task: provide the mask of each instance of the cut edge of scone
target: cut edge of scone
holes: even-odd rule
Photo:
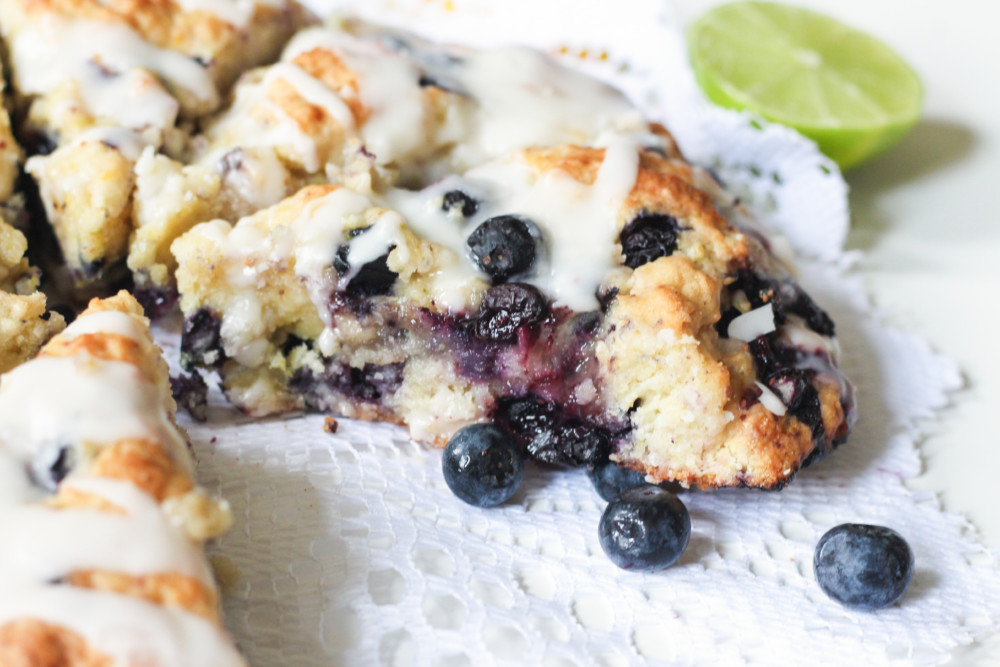
[[[406,210],[424,211],[443,196],[438,190],[370,198],[333,186],[314,186],[234,224],[218,220],[197,226],[174,243],[182,310],[188,318],[181,346],[186,362],[221,371],[227,398],[248,413],[259,415],[305,408],[408,424],[412,437],[441,445],[462,425],[496,419],[516,433],[543,421],[594,444],[558,443],[563,436],[518,435],[530,455],[561,461],[553,449],[575,450],[573,463],[607,445],[613,459],[650,477],[702,488],[729,486],[780,488],[802,467],[843,441],[853,419],[853,390],[838,370],[831,322],[752,236],[732,226],[697,183],[707,176],[679,160],[646,151],[639,155],[635,183],[613,212],[618,258],[610,264],[589,314],[550,303],[504,339],[478,333],[500,285],[470,273],[457,308],[440,302],[434,280],[470,260],[459,245],[445,247],[420,237],[386,201],[401,200]],[[597,186],[607,155],[607,150],[566,146],[522,151],[476,171],[467,192],[483,191],[484,178],[527,178],[528,188],[552,186],[586,200],[586,189]],[[378,239],[364,257],[384,256],[359,271],[348,263],[354,239]],[[535,300],[536,287],[514,285],[513,298]],[[406,204],[410,197],[426,197],[420,207]],[[464,181],[452,179],[448,186],[462,189]],[[468,234],[478,218],[460,228]]]

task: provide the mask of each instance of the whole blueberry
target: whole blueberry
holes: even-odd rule
[[[662,569],[676,562],[688,544],[691,530],[690,516],[685,506],[675,495],[654,486],[628,490],[616,500],[610,502],[602,515],[599,525],[599,541],[608,558],[620,568],[652,571]]]
[[[842,524],[825,533],[817,545],[814,558],[814,572],[821,589],[831,598],[847,607],[860,610],[873,611],[893,604],[903,595],[911,580],[914,569],[914,559],[911,549],[903,537],[887,527],[861,524]]]
[[[675,217],[668,215],[644,213],[629,222],[622,231],[619,238],[627,266],[634,269],[642,265],[664,256],[670,256],[676,249],[680,227]]]
[[[613,461],[607,460],[588,471],[589,478],[598,494],[605,500],[609,502],[616,500],[626,491],[651,485],[645,480],[645,474],[620,466]]]
[[[531,267],[536,257],[535,237],[532,233],[533,223],[517,216],[504,215],[491,218],[480,224],[466,240],[474,261],[481,270],[491,277],[493,283],[501,283],[506,281],[512,276],[523,273]]]
[[[444,478],[452,492],[464,502],[479,507],[491,507],[503,503],[516,492],[522,480],[524,467],[521,452],[510,434],[491,424],[475,424],[462,429],[453,436],[446,447],[442,459],[442,467]]]
[[[522,283],[506,283],[491,287],[484,295],[474,329],[477,336],[482,339],[498,342],[514,342],[517,338],[517,331],[521,326],[537,324],[548,314],[548,305],[544,297],[537,289],[530,285]]]

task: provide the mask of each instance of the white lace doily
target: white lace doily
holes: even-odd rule
[[[782,493],[735,490],[684,495],[694,523],[690,545],[678,564],[658,574],[629,573],[612,566],[598,546],[596,526],[604,505],[582,471],[558,472],[529,465],[523,488],[503,507],[482,511],[456,501],[441,479],[439,452],[410,442],[399,428],[341,420],[336,435],[325,434],[321,415],[248,423],[213,393],[208,424],[186,424],[198,456],[200,481],[232,502],[237,524],[211,550],[225,582],[226,621],[253,665],[625,665],[644,659],[672,664],[939,664],[956,648],[998,628],[1000,584],[993,557],[975,539],[963,518],[942,512],[934,496],[907,491],[902,481],[920,472],[915,440],[960,381],[956,369],[916,337],[883,327],[840,249],[848,224],[845,186],[836,169],[795,133],[710,107],[700,99],[684,60],[682,41],[671,13],[657,0],[587,4],[565,0],[354,0],[316,9],[344,8],[437,37],[480,45],[515,41],[589,57],[570,59],[621,86],[654,117],[664,117],[690,158],[711,165],[809,260],[802,265],[802,282],[836,320],[847,372],[857,385],[862,418],[847,445],[801,475]],[[890,525],[906,537],[916,556],[916,575],[902,603],[876,613],[851,612],[825,598],[811,572],[813,548],[823,532],[842,521]],[[163,335],[170,356],[176,359],[176,337]]]

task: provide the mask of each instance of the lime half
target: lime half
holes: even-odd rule
[[[688,31],[690,57],[698,83],[710,99],[721,106],[751,111],[768,120],[787,125],[816,141],[822,151],[845,169],[864,161],[895,143],[919,120],[923,93],[918,76],[892,49],[872,37],[816,12],[769,2],[738,2],[714,8],[695,22]]]

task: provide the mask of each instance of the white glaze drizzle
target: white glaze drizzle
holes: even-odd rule
[[[134,317],[119,311],[107,311],[85,314],[78,317],[60,334],[60,338],[74,338],[86,334],[104,333],[122,336],[138,342],[142,342],[148,339],[145,328]]]
[[[87,442],[110,443],[126,438],[143,438],[164,444],[178,461],[186,461],[185,443],[171,423],[163,407],[166,398],[158,387],[141,377],[137,368],[130,363],[95,359],[86,354],[70,357],[41,357],[4,375],[0,384],[0,439],[10,453],[19,454],[27,461],[41,445]]]
[[[648,127],[641,113],[618,91],[605,83],[561,66],[543,54],[527,48],[511,47],[472,53],[452,67],[454,76],[478,103],[470,136],[456,148],[456,163],[471,165],[529,146],[550,146],[564,144],[604,146],[623,136],[630,136],[635,140],[648,134]]]
[[[202,103],[214,106],[218,103],[218,94],[207,70],[187,55],[154,46],[125,24],[81,20],[67,20],[48,13],[18,33],[12,41],[11,56],[21,90],[28,94],[48,93],[66,81],[75,81],[88,108],[92,113],[109,117],[119,125],[139,129],[147,127],[165,128],[174,125],[179,103],[156,81],[142,71],[148,70],[174,86],[185,90]]]
[[[79,570],[101,570],[138,576],[161,572],[172,572],[192,577],[212,587],[212,575],[199,551],[178,528],[169,523],[157,504],[151,498],[128,482],[104,479],[81,479],[65,482],[79,490],[102,497],[113,496],[115,505],[122,506],[128,511],[125,515],[91,510],[65,510],[36,505],[0,507],[0,529],[6,535],[18,535],[0,553],[0,591],[26,580],[49,581]]]
[[[621,139],[608,147],[593,184],[585,185],[564,171],[555,168],[539,173],[518,158],[493,162],[468,172],[463,179],[449,179],[417,194],[399,190],[386,196],[387,203],[401,211],[415,234],[452,250],[453,261],[444,267],[435,278],[435,301],[449,308],[458,309],[465,305],[460,300],[470,282],[483,276],[468,257],[466,239],[479,224],[496,215],[519,215],[530,219],[543,233],[535,266],[527,275],[517,279],[536,285],[556,304],[578,311],[597,309],[597,289],[619,262],[614,243],[618,232],[617,211],[634,186],[638,171],[638,152],[635,146]],[[485,195],[476,214],[462,224],[442,210],[441,199],[447,190],[456,188],[464,192]],[[372,258],[379,256],[374,249],[368,254]]]
[[[69,628],[78,633],[91,645],[111,658],[115,667],[238,667],[245,664],[221,629],[206,620],[180,609],[156,605],[142,600],[121,595],[66,586],[56,586],[41,582],[26,582],[0,592],[0,625],[21,618],[41,619],[58,626]]]
[[[107,500],[124,513],[103,512],[92,509],[57,509],[42,505],[43,491],[31,484],[28,471],[35,459],[54,446],[103,446],[131,436],[162,443],[178,465],[191,469],[185,444],[166,411],[166,393],[140,376],[137,368],[124,362],[101,360],[82,352],[74,357],[39,357],[6,374],[0,382],[0,532],[13,538],[0,552],[0,624],[31,617],[76,632],[94,649],[122,667],[140,664],[152,667],[225,667],[245,664],[221,629],[209,621],[179,608],[158,605],[125,595],[78,588],[59,582],[72,572],[93,570],[139,576],[171,573],[188,576],[214,589],[211,571],[199,550],[149,496],[127,481],[88,476],[84,470],[70,474],[61,485]],[[70,337],[103,331],[140,341],[149,340],[144,328],[127,314],[108,311],[81,316],[61,336]]]
[[[356,220],[373,207],[386,209],[365,232],[349,241],[348,262],[352,270],[340,278],[341,288],[365,265],[396,248],[398,262],[408,262],[402,228],[441,247],[438,270],[430,279],[435,303],[448,310],[464,310],[469,292],[486,278],[468,255],[466,239],[480,223],[495,215],[520,215],[531,219],[542,233],[534,269],[517,279],[536,285],[557,305],[584,312],[598,308],[597,289],[619,262],[615,241],[618,230],[617,211],[633,188],[638,171],[637,147],[621,140],[608,147],[593,183],[587,186],[560,169],[538,173],[518,158],[495,162],[472,171],[463,178],[452,177],[420,192],[392,189],[373,199],[342,188],[310,202],[290,225],[267,232],[249,219],[232,227],[221,221],[203,224],[197,229],[220,247],[227,260],[227,281],[236,294],[223,313],[221,331],[227,355],[250,367],[263,363],[268,333],[266,315],[257,294],[262,279],[259,270],[265,264],[280,264],[290,255],[294,257],[296,274],[302,277],[321,318],[330,325],[328,307],[331,289],[327,273],[338,247],[348,242],[343,230],[360,226]],[[455,188],[482,197],[477,215],[463,222],[441,209],[443,193]]]
[[[422,90],[418,84],[420,72],[414,63],[373,41],[359,39],[345,32],[321,28],[313,28],[299,33],[287,46],[283,55],[284,63],[275,67],[281,67],[302,54],[319,48],[335,54],[357,79],[358,98],[368,113],[366,121],[357,131],[367,150],[375,155],[379,163],[387,164],[418,151],[428,140],[423,127],[427,119]],[[326,90],[329,95],[337,96],[319,82],[306,75],[291,82],[308,101],[317,104],[309,95],[315,96],[318,88]],[[342,117],[333,116],[345,129],[354,130],[353,123]],[[345,90],[340,94],[353,95],[353,91]]]
[[[260,81],[237,87],[233,109],[219,122],[205,133],[211,139],[221,139],[228,136],[238,137],[242,147],[284,147],[291,151],[308,172],[315,173],[322,167],[315,142],[283,108],[268,98],[268,92],[276,80],[283,80],[293,87],[307,102],[323,109],[327,114],[347,130],[354,129],[354,120],[350,109],[340,97],[292,63],[278,63],[268,69]],[[222,147],[211,154],[204,161],[216,161],[229,151]]]
[[[134,162],[138,160],[145,146],[143,138],[131,130],[123,127],[97,127],[86,130],[75,137],[70,145],[78,146],[87,143],[102,143],[118,151],[127,159]]]
[[[281,7],[281,0],[176,0],[178,5],[186,12],[200,11],[211,14],[237,27],[246,27],[258,6],[267,5],[274,7]]]

